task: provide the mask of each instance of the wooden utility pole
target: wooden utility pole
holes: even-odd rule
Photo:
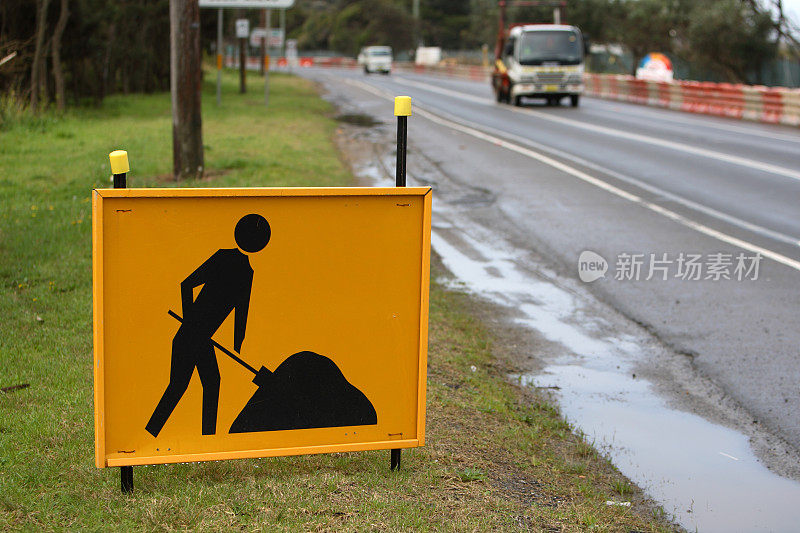
[[[267,40],[266,31],[266,9],[261,9],[261,28],[265,30],[265,34],[260,40],[260,64],[259,71],[261,76],[264,76],[265,72],[265,61]]]
[[[236,21],[236,35],[239,45],[240,94],[246,94],[246,72],[247,52],[249,29],[249,24],[248,19],[244,18],[244,11],[240,9],[236,11],[239,15]]]
[[[239,38],[239,53],[240,75],[240,93],[245,95],[246,91],[246,68],[247,54],[246,56],[247,38]]]
[[[201,178],[204,170],[204,159],[202,138],[201,95],[202,72],[201,66],[200,29],[199,7],[197,0],[170,0],[170,37],[171,95],[173,126],[173,173],[176,180]]]

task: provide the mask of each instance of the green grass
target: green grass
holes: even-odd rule
[[[388,472],[388,451],[159,466],[135,469],[135,493],[120,495],[118,469],[97,470],[93,464],[90,189],[109,185],[108,151],[128,149],[131,166],[129,186],[171,186],[171,120],[168,94],[111,97],[99,108],[70,110],[65,116],[15,117],[0,129],[0,387],[30,382],[30,388],[0,395],[0,530],[109,529],[294,530],[501,530],[554,528],[558,530],[669,530],[662,512],[642,504],[641,494],[579,438],[551,405],[506,381],[509,364],[494,347],[492,336],[473,314],[474,304],[465,296],[432,284],[427,447],[404,452],[401,472]],[[287,76],[271,76],[271,106],[265,110],[258,81],[252,76],[249,95],[236,95],[236,77],[226,74],[222,109],[215,107],[211,79],[205,84],[203,121],[208,179],[180,186],[348,186],[352,179],[331,143],[336,126],[330,106],[318,98],[311,83]],[[634,508],[606,507],[604,501],[623,495],[635,502]],[[436,264],[433,278],[445,273]]]

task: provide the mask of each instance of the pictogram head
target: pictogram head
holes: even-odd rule
[[[271,229],[269,224],[263,216],[256,214],[248,214],[241,218],[236,225],[234,235],[237,244],[241,250],[250,253],[254,253],[263,249],[269,242],[271,235]]]

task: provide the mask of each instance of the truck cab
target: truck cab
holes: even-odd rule
[[[558,105],[564,97],[569,97],[573,107],[577,107],[584,88],[584,58],[585,54],[583,38],[579,29],[573,26],[549,24],[532,24],[512,27],[508,32],[507,38],[501,40],[492,77],[492,83],[497,101],[519,105],[525,97],[546,99],[547,105]]]

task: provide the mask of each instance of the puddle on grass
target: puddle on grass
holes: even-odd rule
[[[518,376],[520,381],[531,386],[552,388],[565,417],[587,435],[587,440],[606,453],[621,471],[640,486],[685,528],[705,532],[754,531],[797,531],[797,507],[800,502],[800,484],[772,473],[756,459],[745,435],[686,412],[673,409],[653,391],[651,382],[633,377],[632,369],[641,356],[642,346],[632,334],[613,337],[601,335],[609,326],[585,311],[581,301],[569,291],[518,268],[519,257],[495,235],[475,238],[460,232],[449,236],[458,246],[448,241],[449,228],[467,226],[440,214],[434,217],[433,247],[458,280],[459,287],[519,312],[518,323],[535,331],[566,349],[564,354],[538,374]]]

